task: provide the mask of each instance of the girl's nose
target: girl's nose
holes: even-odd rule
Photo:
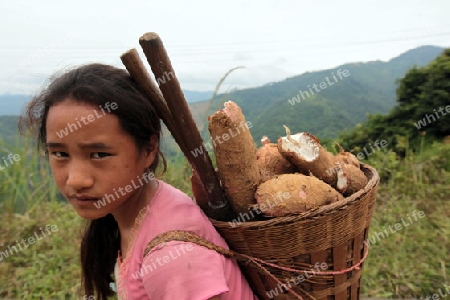
[[[82,168],[78,167],[74,168],[74,167],[69,170],[68,177],[66,182],[67,186],[71,187],[74,190],[79,190],[88,188],[92,187],[94,183],[94,179],[90,172],[85,169],[87,168],[80,167]]]

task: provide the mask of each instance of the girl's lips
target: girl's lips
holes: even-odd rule
[[[79,199],[75,198],[76,201],[81,201],[86,202],[90,201],[93,202],[98,201],[98,199]]]
[[[91,208],[97,203],[99,199],[98,198],[88,197],[90,198],[84,197],[70,197],[69,200],[70,203],[76,207],[83,208]]]
[[[88,196],[80,195],[73,195],[69,196],[69,198],[77,201],[96,201],[100,199],[98,198]]]

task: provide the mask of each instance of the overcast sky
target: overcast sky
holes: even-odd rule
[[[52,73],[60,69],[91,62],[101,62],[123,67],[119,58],[122,53],[133,47],[140,49],[138,39],[143,33],[151,31],[157,32],[163,40],[183,88],[193,90],[213,90],[215,85],[228,70],[237,66],[246,66],[230,75],[221,90],[257,86],[309,71],[331,68],[344,63],[375,60],[388,60],[410,49],[423,45],[450,47],[450,0],[328,0],[306,1],[302,0],[218,1],[153,1],[149,0],[109,1],[84,0],[70,1],[2,0],[0,4],[0,93],[34,93]]]

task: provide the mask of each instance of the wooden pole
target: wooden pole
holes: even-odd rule
[[[183,151],[186,147],[179,130],[178,130],[173,122],[173,118],[171,113],[168,108],[164,98],[161,92],[148,73],[136,49],[131,49],[120,56],[122,62],[132,77],[136,82],[141,91],[150,99],[155,108],[156,112],[166,125],[177,143]]]
[[[132,77],[133,77],[144,94],[148,96],[154,104],[157,112],[170,131],[191,165],[199,176],[206,192],[208,196],[207,202],[203,202],[199,201],[198,204],[203,210],[208,217],[218,220],[228,221],[233,219],[234,215],[226,198],[220,186],[218,178],[191,113],[164,47],[162,42],[156,34],[147,34],[140,38],[140,42],[152,70],[159,84],[159,89],[147,72],[135,49],[129,50],[121,56],[122,61]]]

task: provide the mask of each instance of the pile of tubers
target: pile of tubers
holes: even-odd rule
[[[317,207],[340,201],[366,186],[368,180],[360,168],[360,162],[354,155],[341,149],[337,155],[333,155],[321,146],[318,139],[309,133],[303,132],[291,134],[289,128],[285,126],[286,136],[280,137],[276,143],[271,143],[267,137],[261,138],[262,146],[257,150],[248,126],[242,126],[247,123],[239,106],[231,100],[224,104],[224,109],[216,112],[208,118],[208,128],[212,138],[221,137],[220,142],[213,143],[220,182],[234,212],[241,216],[253,210],[257,210],[259,215],[265,217],[278,217],[302,213]],[[205,196],[194,173],[192,178],[194,196],[198,199]]]

